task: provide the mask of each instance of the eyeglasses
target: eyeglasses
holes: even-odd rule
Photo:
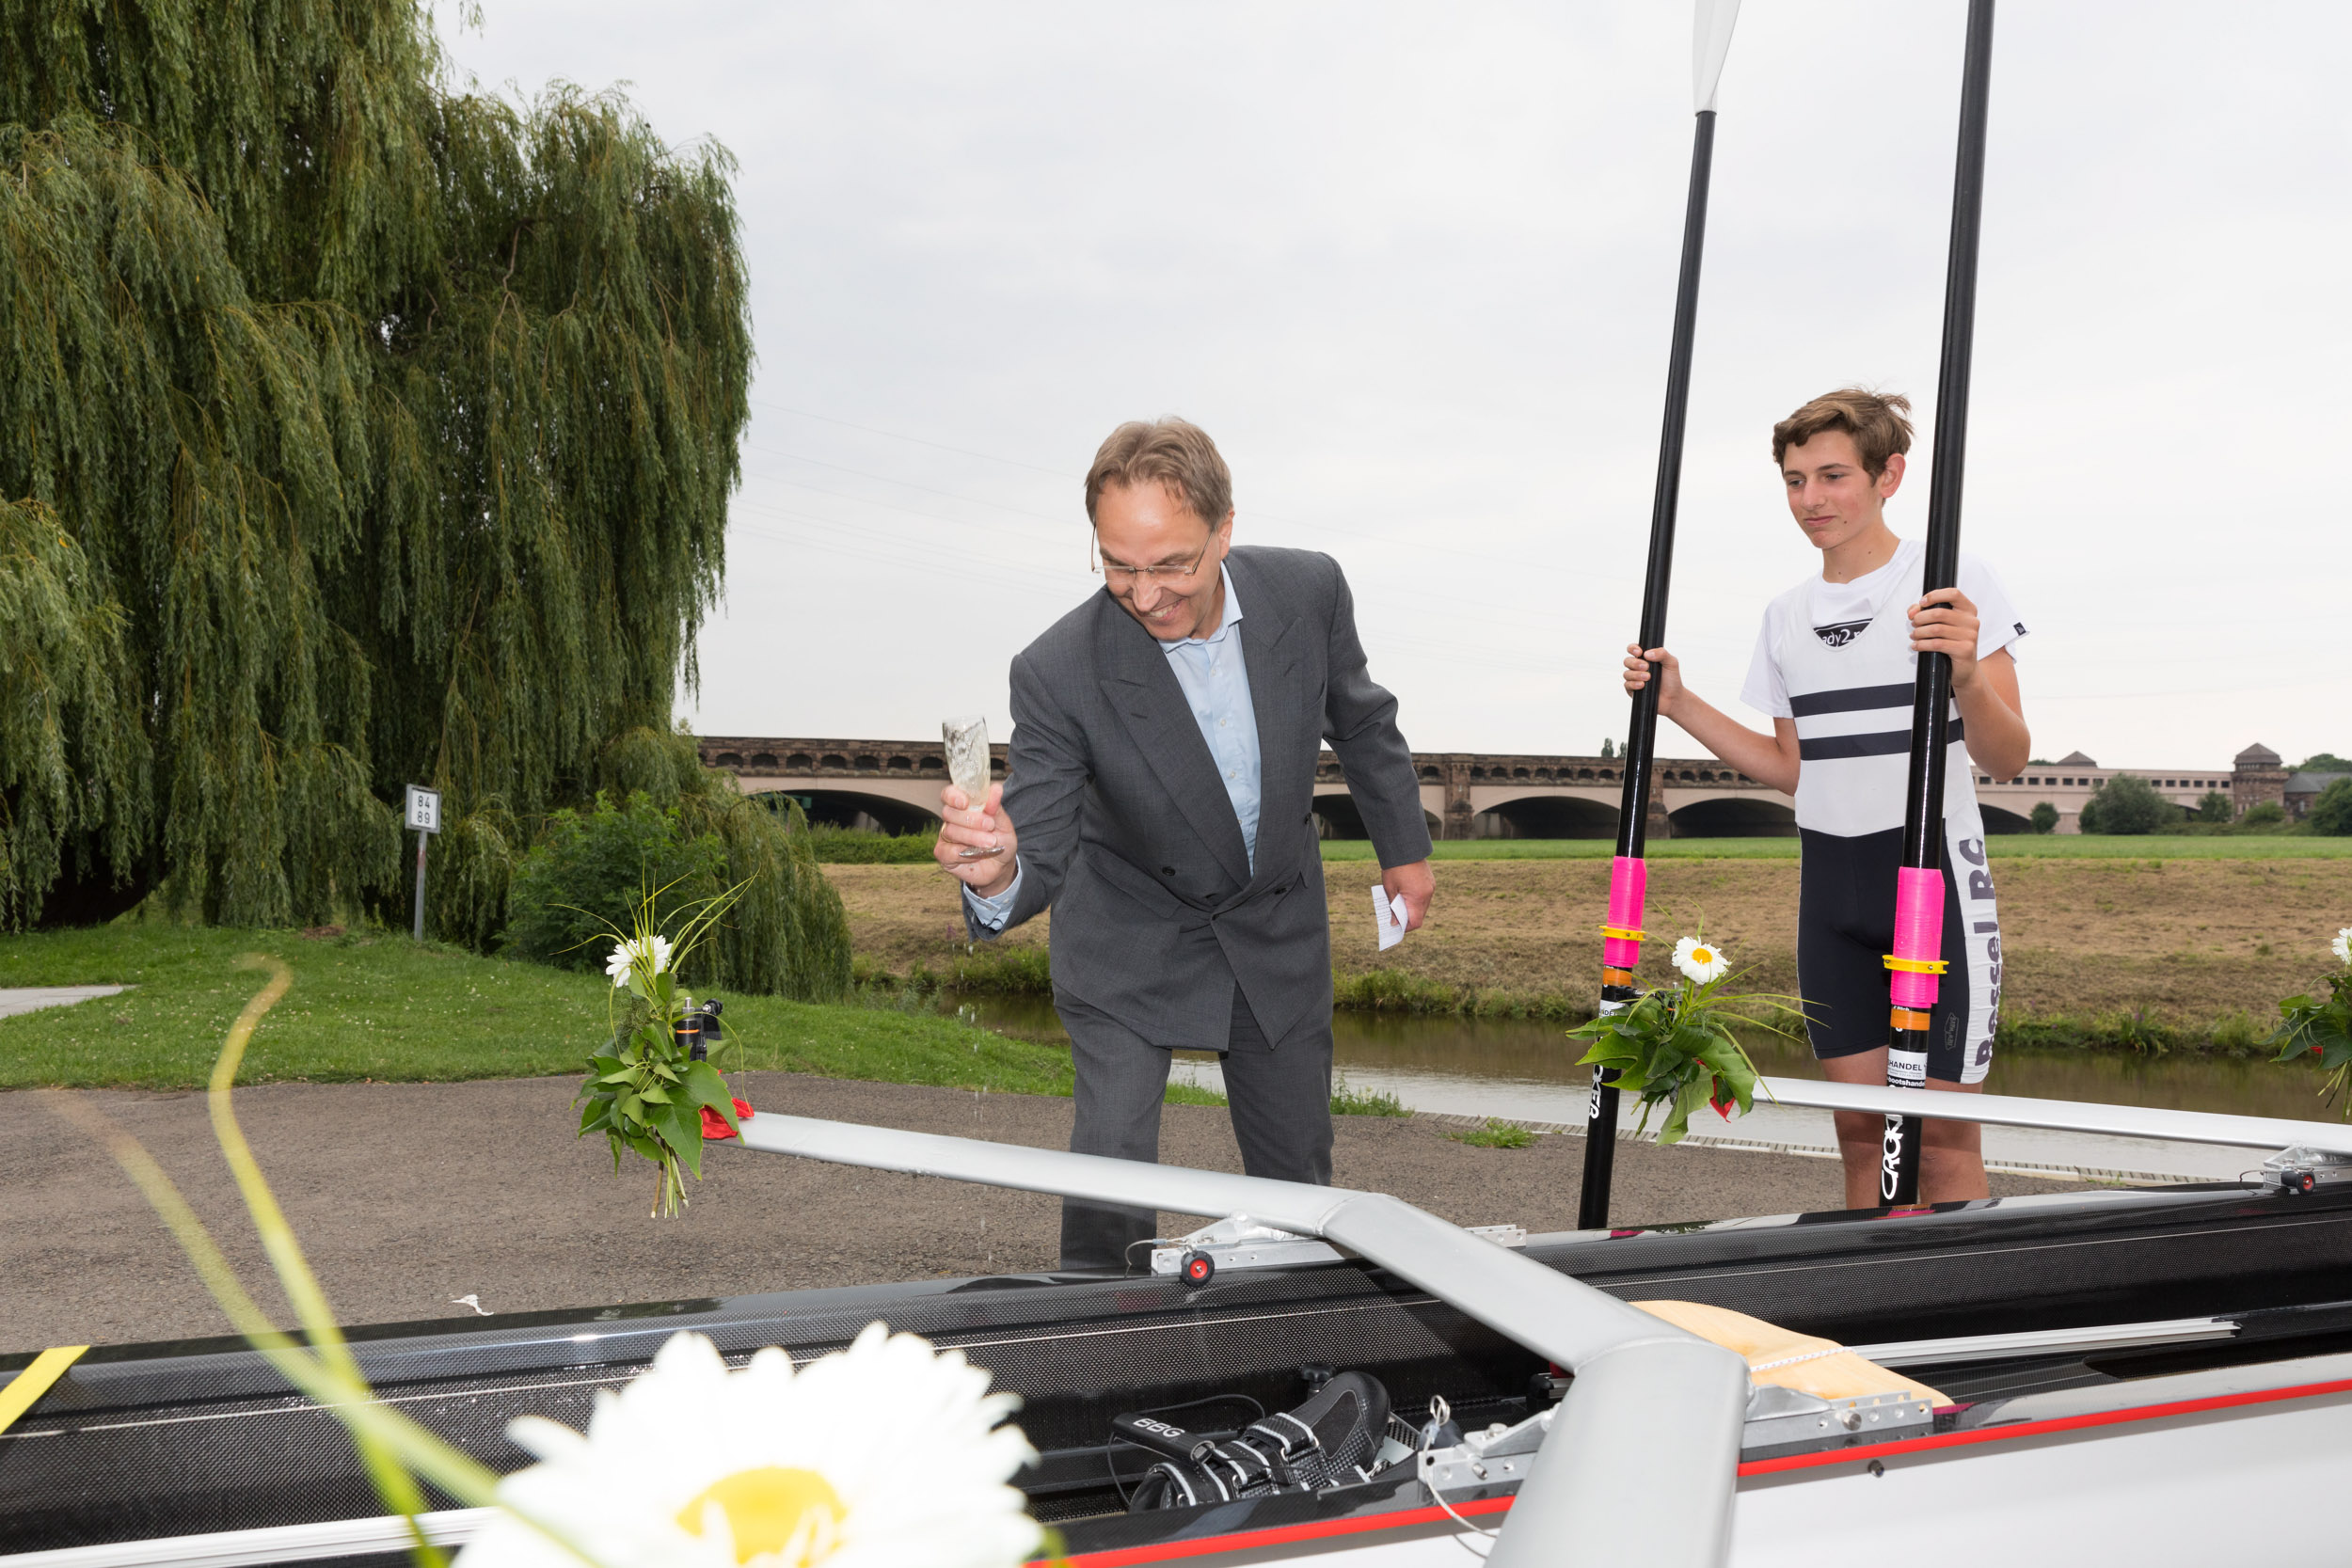
[[[1213,537],[1188,563],[1134,567],[1119,563],[1100,555],[1098,543],[1091,546],[1092,569],[1101,573],[1114,589],[1135,586],[1139,580],[1167,584],[1189,579],[1200,569],[1215,541]]]

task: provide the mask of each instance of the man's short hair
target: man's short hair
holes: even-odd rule
[[[1882,394],[1851,386],[1812,399],[1772,428],[1772,451],[1775,467],[1781,466],[1790,446],[1803,446],[1825,431],[1841,431],[1851,436],[1866,470],[1874,478],[1883,473],[1890,456],[1909,451],[1914,429],[1906,416],[1911,406],[1908,397],[1899,394]]]
[[[1231,472],[1207,433],[1182,418],[1168,416],[1154,421],[1129,421],[1119,426],[1102,444],[1085,480],[1085,503],[1090,524],[1095,520],[1100,494],[1109,485],[1130,486],[1148,482],[1165,484],[1214,531],[1232,509]]]

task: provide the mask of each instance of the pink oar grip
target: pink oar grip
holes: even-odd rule
[[[1645,904],[1646,864],[1643,859],[1619,856],[1613,858],[1608,911],[1608,925],[1621,929],[1641,930]],[[1614,937],[1604,938],[1604,964],[1613,968],[1631,969],[1639,962],[1641,942]]]
[[[1945,907],[1943,874],[1937,869],[1899,868],[1894,938],[1894,957],[1906,959],[1931,961],[1942,958],[1942,934]],[[1891,995],[1894,1006],[1924,1011],[1932,1008],[1939,993],[1937,974],[1897,970],[1892,974]]]

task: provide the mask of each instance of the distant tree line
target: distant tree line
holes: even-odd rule
[[[2273,831],[2289,824],[2285,810],[2276,802],[2259,802],[2238,815],[2231,797],[2217,790],[2207,792],[2188,818],[2141,777],[2119,773],[2096,787],[2077,816],[2081,832],[2125,835],[2181,830],[2186,821],[2213,831],[2233,827],[2240,830]],[[2333,780],[2317,796],[2303,821],[2311,832],[2333,836],[2352,836],[2352,776]],[[2352,775],[2352,766],[2332,753],[2321,752],[2307,760],[2293,772],[2337,772]],[[2035,807],[2031,820],[2035,832],[2048,832],[2056,827],[2059,813],[2047,801]]]

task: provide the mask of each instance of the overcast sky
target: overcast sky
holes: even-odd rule
[[[485,0],[482,27],[444,30],[454,62],[490,89],[535,94],[552,78],[626,90],[670,142],[714,136],[735,155],[759,358],[722,608],[701,638],[702,688],[681,708],[705,733],[922,738],[946,715],[983,708],[1005,734],[1009,658],[1100,583],[1089,574],[1079,476],[1114,423],[1175,411],[1209,429],[1235,470],[1238,541],[1327,549],[1347,568],[1371,660],[1416,749],[1590,752],[1627,724],[1613,668],[1636,624],[1692,131],[1688,4],[727,4]],[[2352,135],[2341,111],[2352,8],[2337,4],[2009,3],[1997,29],[1963,542],[2000,574],[2031,627],[2019,665],[2037,756],[2084,750],[2105,766],[2217,768],[2258,739],[2286,755],[2352,751],[2352,557],[2343,458],[2352,404]],[[1819,566],[1788,515],[1769,456],[1769,426],[1811,394],[1852,382],[1912,394],[1921,439],[1890,521],[1923,534],[1963,25],[1963,0],[1747,0],[1724,77],[1670,637],[1694,687],[1733,711],[1765,599]]]

